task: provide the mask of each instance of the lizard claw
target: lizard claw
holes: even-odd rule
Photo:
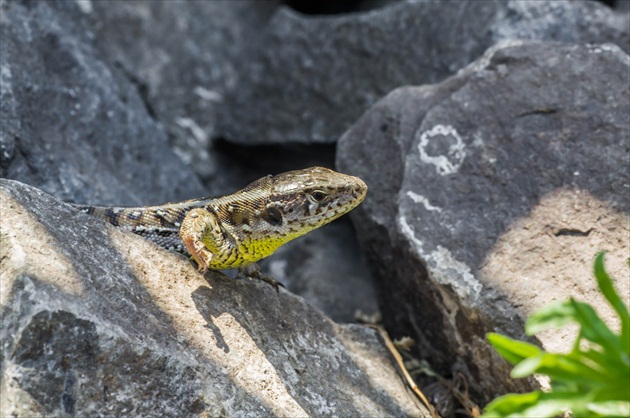
[[[260,268],[256,263],[247,267],[243,267],[239,268],[238,275],[242,277],[248,277],[252,279],[260,280],[269,284],[274,287],[277,293],[279,293],[279,287],[282,287],[286,289],[285,285],[269,276],[263,274]]]
[[[265,275],[261,275],[260,277],[256,277],[256,279],[263,281],[273,286],[277,293],[279,293],[279,287],[286,288],[284,284],[270,277]]]

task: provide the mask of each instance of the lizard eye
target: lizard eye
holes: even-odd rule
[[[312,193],[311,192],[311,196],[315,201],[319,202],[323,201],[326,197],[326,193],[322,191],[317,190]]]

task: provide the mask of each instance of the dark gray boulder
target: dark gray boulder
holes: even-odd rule
[[[237,143],[246,144],[261,144],[295,142],[306,143],[333,143],[371,105],[398,86],[427,84],[443,80],[477,58],[488,48],[500,41],[512,39],[533,39],[580,43],[615,43],[629,51],[629,14],[614,11],[597,2],[553,1],[468,1],[444,2],[404,1],[366,12],[333,16],[306,16],[284,7],[278,9],[261,34],[257,46],[239,58],[234,82],[226,92],[225,105],[221,109],[217,134]]]
[[[331,166],[334,159],[334,146],[297,150],[276,147],[217,149],[211,143],[218,107],[222,106],[224,93],[234,82],[240,54],[253,46],[269,16],[277,6],[275,2],[82,2],[3,2],[0,102],[0,175],[39,187],[63,200],[92,204],[125,205],[149,205],[195,197],[232,193],[257,178],[287,170],[325,164]],[[350,288],[367,275],[363,264],[356,265],[357,243],[350,233],[327,233],[324,239],[298,241],[279,255],[277,262],[285,261],[295,274],[284,279],[294,292],[301,292],[337,320],[351,321],[355,309],[374,310],[375,300],[366,283],[362,297],[339,304],[340,295],[349,292],[334,292],[330,285],[340,282]],[[297,268],[297,252],[322,261]],[[322,271],[343,272],[344,281]],[[206,183],[207,189],[202,188],[198,176]],[[318,249],[327,250],[324,260]]]
[[[335,324],[301,298],[263,283],[249,280],[232,280],[217,272],[202,276],[187,259],[159,248],[141,238],[102,223],[72,209],[39,190],[15,181],[0,180],[0,294],[3,325],[1,329],[1,416],[134,416],[138,415],[201,416],[269,415],[280,416],[429,416],[408,391],[379,335],[371,329],[354,325],[343,326]]]
[[[82,13],[75,2],[2,2],[0,64],[1,68],[0,113],[0,175],[34,185],[65,200],[123,204],[158,203],[202,194],[201,185],[189,169],[171,152],[164,130],[150,115],[135,86],[118,70],[109,66],[93,43],[94,34],[82,18]]]
[[[219,111],[225,104],[225,93],[235,86],[242,58],[259,45],[260,34],[278,5],[277,1],[246,0],[242,1],[174,1],[122,2],[114,5],[108,2],[87,2],[90,6],[84,9],[86,19],[94,30],[96,43],[111,65],[120,68],[135,84],[153,115],[167,131],[172,148],[200,178],[218,188],[235,186],[228,180],[239,173],[213,147],[212,139],[218,136],[216,129]]]
[[[534,39],[581,43],[613,42],[628,50],[628,13],[616,12],[597,2],[553,1],[373,2],[371,10],[339,15],[311,16],[302,14],[276,1],[251,0],[235,2],[133,2],[114,6],[101,2],[82,2],[85,18],[94,32],[95,42],[111,65],[116,66],[135,84],[153,115],[164,125],[175,151],[204,179],[218,183],[230,165],[214,148],[213,139],[222,138],[241,144],[300,143],[332,143],[373,103],[396,87],[437,82],[452,74],[475,59],[494,43],[509,39]]]
[[[369,263],[376,275],[376,285],[385,324],[396,338],[409,334],[419,342],[416,353],[444,374],[463,372],[481,405],[505,391],[525,390],[535,382],[509,380],[509,367],[491,351],[484,337],[490,330],[523,339],[523,320],[534,311],[553,300],[574,296],[594,304],[610,323],[615,316],[598,293],[590,270],[596,252],[608,249],[609,266],[622,294],[629,295],[626,260],[630,246],[629,195],[630,123],[628,79],[630,59],[618,46],[518,42],[498,45],[461,72],[439,84],[397,89],[376,104],[342,137],[338,145],[338,166],[344,171],[360,176],[371,190],[367,199],[352,215]],[[546,349],[569,349],[575,333],[571,330],[540,335],[538,340]]]

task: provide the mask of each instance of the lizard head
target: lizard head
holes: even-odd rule
[[[278,233],[285,234],[290,239],[295,238],[336,219],[354,208],[363,201],[367,192],[367,185],[357,177],[339,173],[329,169],[320,167],[312,167],[305,169],[292,171],[276,175],[271,177],[271,194],[264,210],[263,217],[269,224],[277,228]]]
[[[248,265],[270,255],[280,246],[292,240],[332,221],[353,209],[365,198],[367,187],[361,179],[319,167],[287,172],[259,179],[234,194],[212,200],[208,206],[218,219],[223,239],[231,249],[224,251],[229,260],[214,265],[213,268],[230,268]]]

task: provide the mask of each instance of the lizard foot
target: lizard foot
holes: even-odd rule
[[[279,287],[286,288],[282,283],[278,281],[267,275],[263,274],[260,268],[257,264],[253,264],[246,267],[242,267],[238,269],[238,277],[249,277],[249,278],[263,281],[273,286],[275,290],[279,293]]]
[[[181,239],[192,258],[197,262],[199,272],[203,274],[207,271],[214,257],[214,253],[207,246],[205,238],[214,236],[207,231],[217,232],[218,224],[216,218],[206,210],[201,208],[196,208],[189,211],[183,220],[179,233]]]
[[[198,273],[205,274],[208,270],[208,266],[211,260],[213,255],[208,251],[204,248],[198,248],[195,252],[191,257],[197,263],[198,267]]]

